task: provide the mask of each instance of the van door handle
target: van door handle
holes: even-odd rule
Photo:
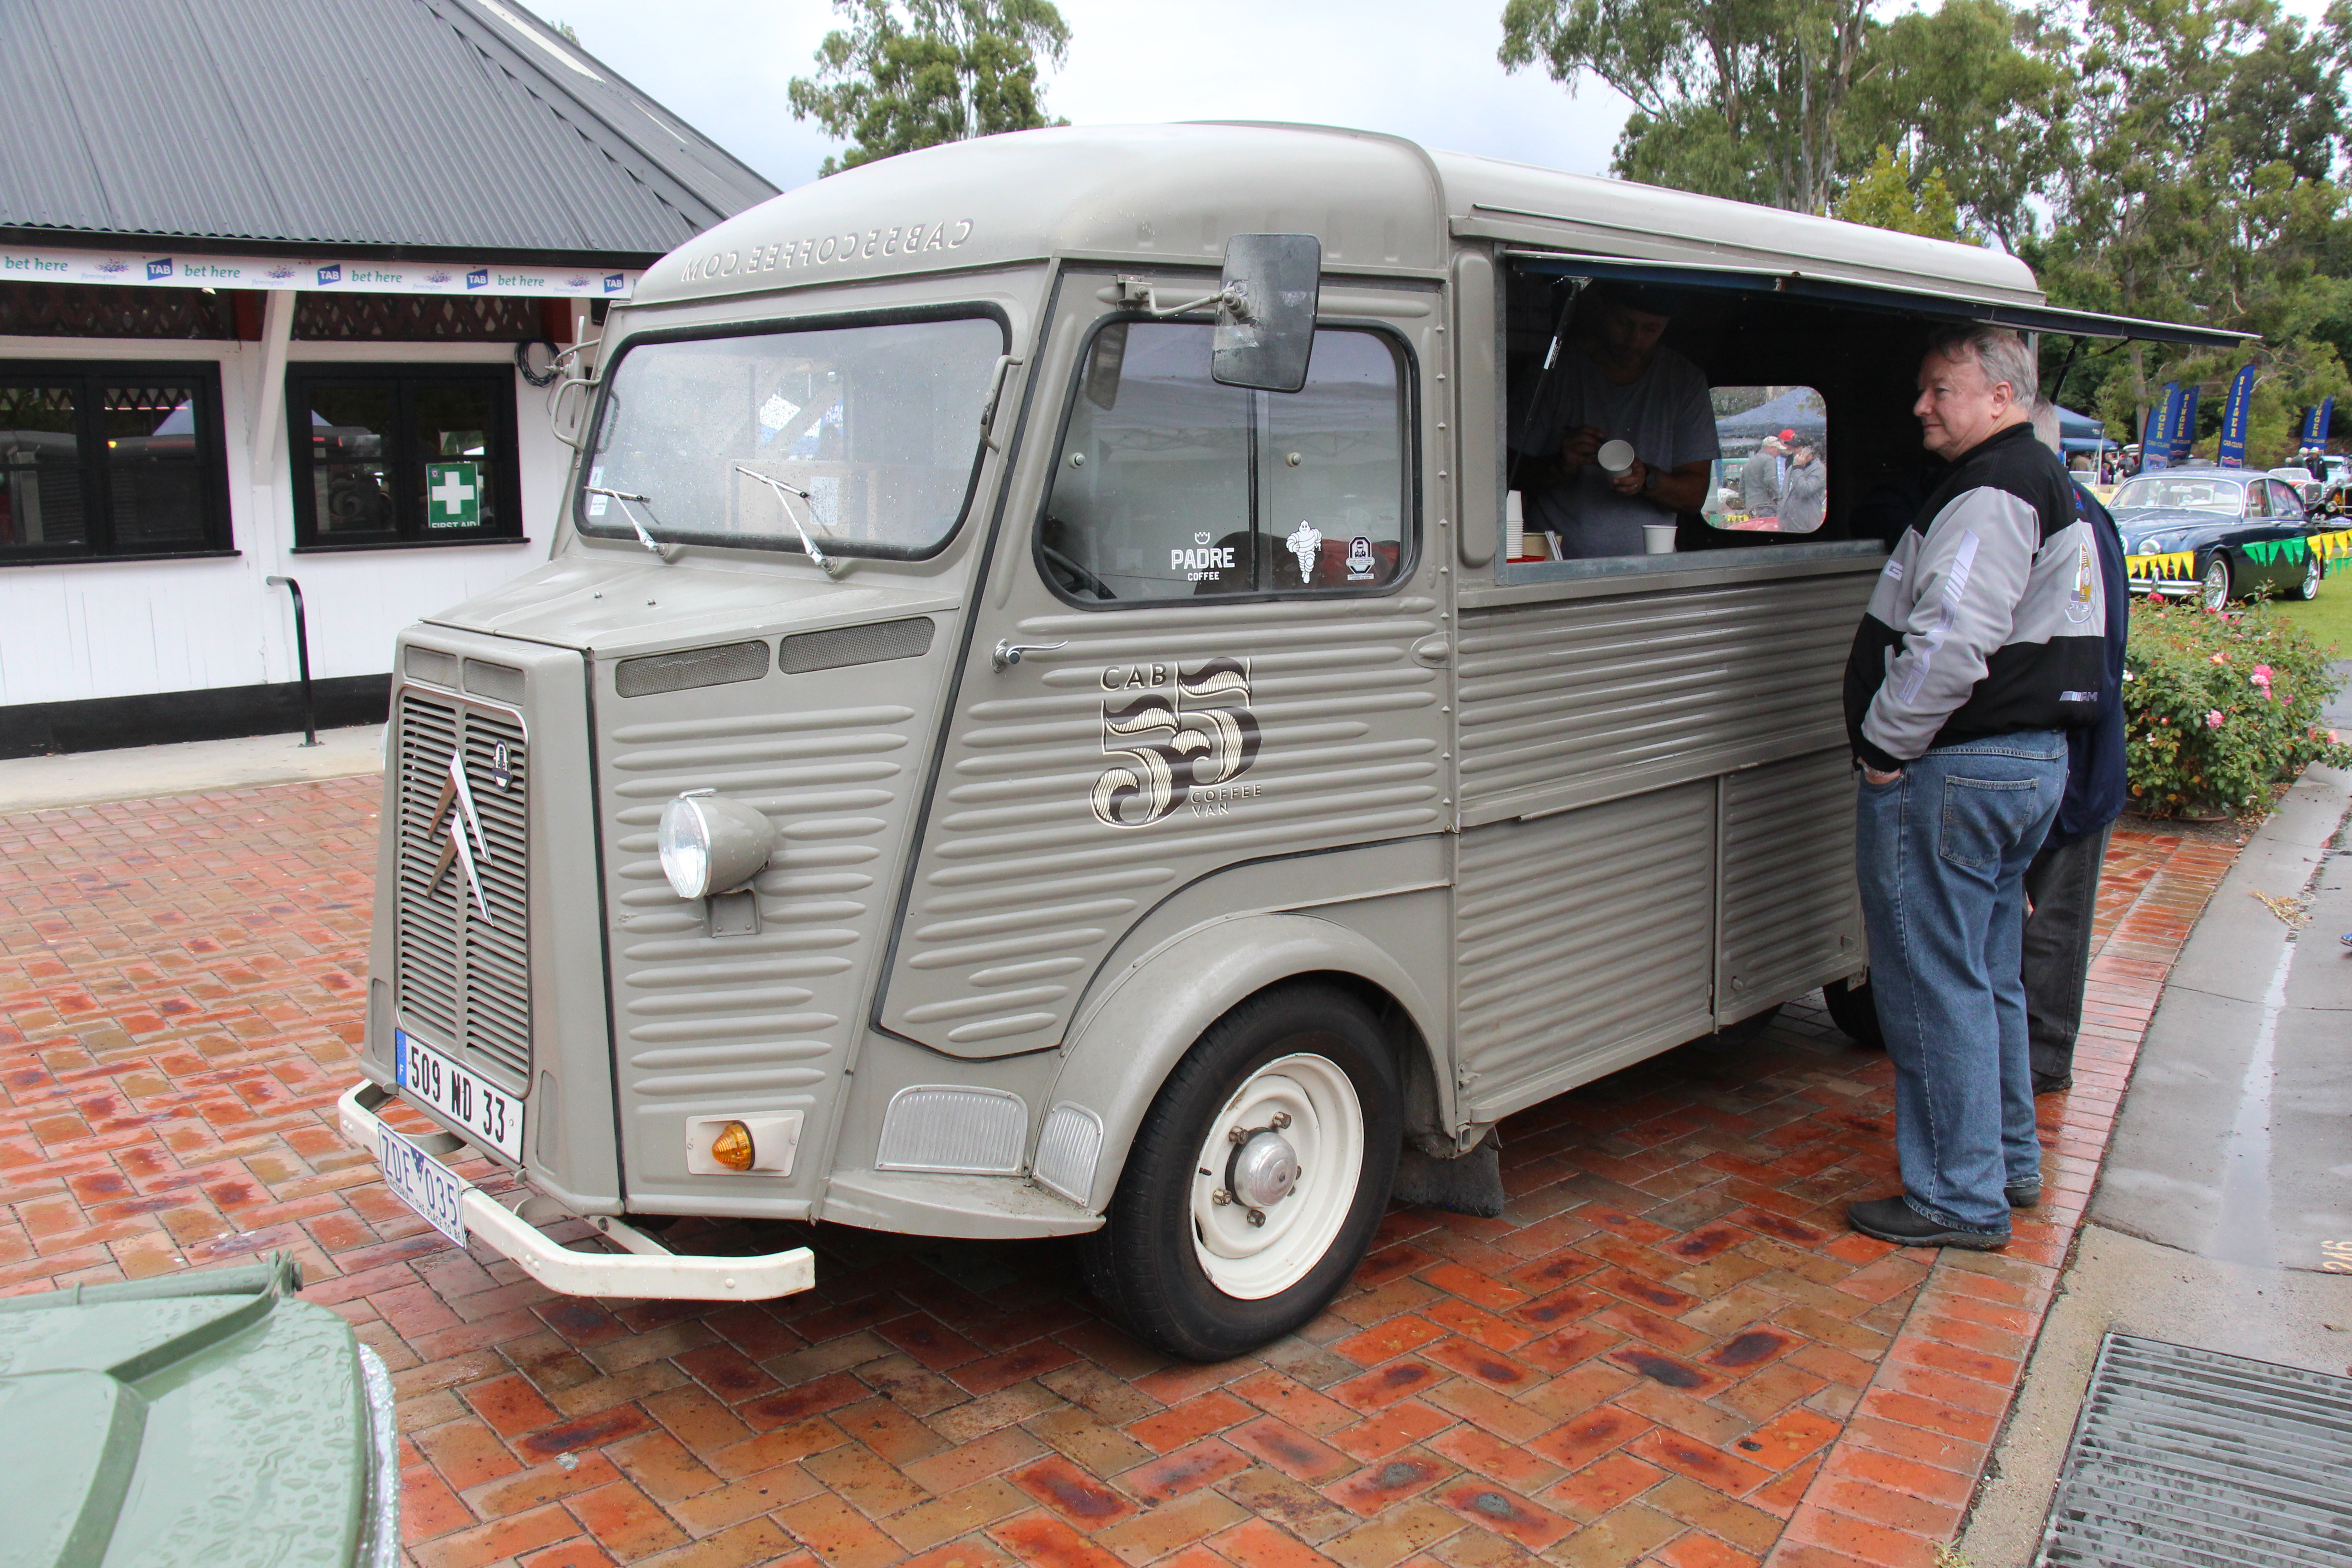
[[[1421,663],[1433,667],[1442,667],[1450,661],[1451,650],[1448,639],[1442,634],[1424,638],[1413,645],[1410,650],[1412,657]]]
[[[1021,662],[1024,654],[1041,651],[1051,651],[1068,647],[1066,639],[1051,644],[1036,645],[1015,645],[1006,638],[997,644],[992,653],[992,668],[999,672]]]

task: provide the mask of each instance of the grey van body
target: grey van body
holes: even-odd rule
[[[1837,674],[1884,552],[1866,539],[1823,538],[1621,561],[1500,563],[1513,268],[1685,268],[1694,283],[1809,279],[1828,303],[2020,321],[2048,312],[2023,264],[1995,252],[1313,127],[1198,125],[1044,131],[942,147],[869,164],[754,207],[661,262],[604,328],[601,374],[655,339],[951,309],[1001,324],[1005,353],[961,521],[939,548],[909,559],[852,555],[832,577],[798,550],[687,543],[665,562],[575,507],[547,565],[404,633],[396,668],[364,1068],[380,1103],[399,1026],[523,1101],[520,1153],[493,1151],[557,1212],[600,1217],[635,1252],[657,1252],[619,1216],[687,1215],[816,1219],[925,1235],[1006,1237],[1081,1233],[1102,1224],[1139,1126],[1178,1059],[1240,1000],[1301,975],[1328,977],[1374,1007],[1400,1058],[1406,1136],[1432,1155],[1460,1154],[1510,1112],[1863,969]],[[1322,243],[1321,322],[1374,335],[1400,364],[1409,487],[1390,580],[1367,591],[1089,604],[1039,570],[1035,534],[1092,334],[1150,285],[1168,300],[1211,292],[1231,236],[1308,233]],[[1226,721],[1255,726],[1247,769],[1139,824],[1091,810],[1119,706],[1159,692],[1180,709],[1217,662]],[[749,909],[676,898],[654,854],[664,803],[692,789],[753,805],[774,824],[777,847]],[[688,1126],[798,1113],[789,1171],[694,1173]],[[486,823],[485,902],[446,867],[452,746]],[[1860,370],[1829,397],[1913,444]],[[1906,340],[1863,368],[1900,388],[1916,354]]]

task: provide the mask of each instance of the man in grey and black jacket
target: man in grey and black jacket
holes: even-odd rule
[[[2060,460],[2036,440],[2029,419],[2039,395],[2033,353],[2014,331],[1980,326],[1943,334],[1922,361],[1916,409],[1928,449],[1952,466],[1893,548],[1855,638],[1845,673],[1845,717],[1862,777],[1857,807],[1857,872],[1871,950],[1871,985],[1896,1077],[1896,1138],[1904,1193],[1851,1206],[1855,1229],[1896,1244],[2000,1247],[2010,1237],[2010,1211],[2039,1201],[2040,1164],[2020,956],[2024,874],[2058,810],[2067,774],[2066,730],[2092,721],[2100,711],[2105,605],[2099,552]]]

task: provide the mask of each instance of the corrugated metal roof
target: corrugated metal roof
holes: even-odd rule
[[[518,6],[490,0],[9,0],[0,6],[0,102],[6,102],[13,153],[0,160],[0,227],[107,235],[621,257],[656,256],[776,192],[768,183]]]

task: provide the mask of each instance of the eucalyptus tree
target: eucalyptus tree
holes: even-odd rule
[[[1071,32],[1052,0],[833,0],[852,25],[827,34],[816,50],[816,73],[789,82],[788,100],[796,118],[814,121],[850,145],[821,165],[822,175],[907,151],[980,136],[1057,123],[1045,116],[1037,84],[1040,59],[1058,66],[1066,57]]]

